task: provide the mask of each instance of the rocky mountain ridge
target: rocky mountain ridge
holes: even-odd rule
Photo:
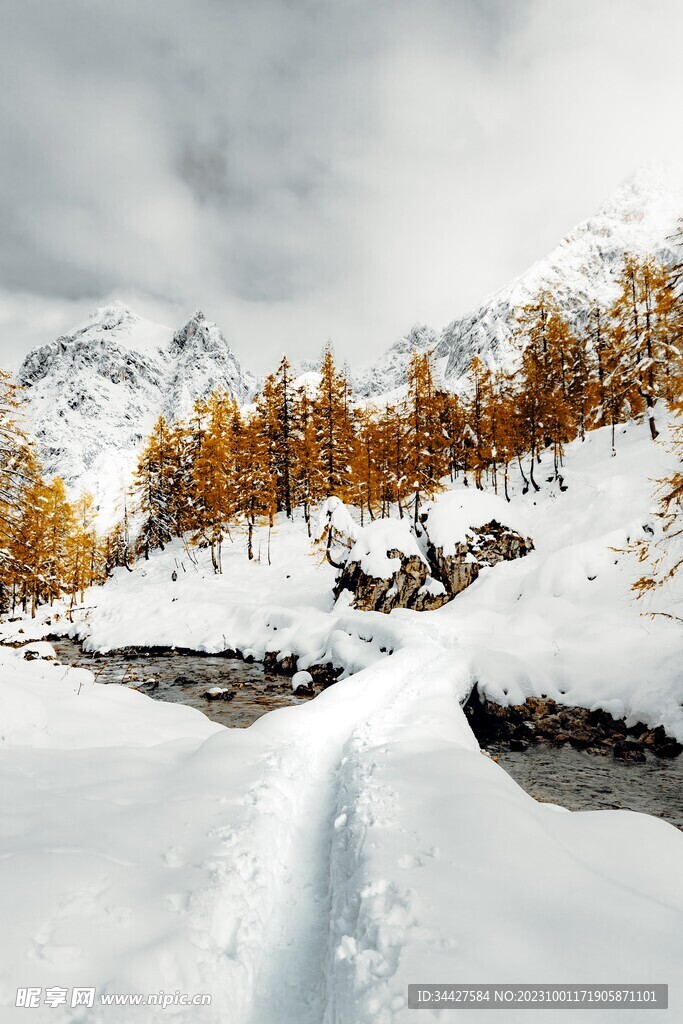
[[[556,296],[571,320],[581,317],[586,307],[597,302],[606,306],[612,301],[621,261],[626,252],[651,253],[668,263],[681,259],[681,222],[683,218],[683,186],[669,182],[661,172],[643,170],[621,185],[593,216],[578,224],[551,252],[506,286],[485,298],[474,310],[453,320],[439,334],[424,325],[412,329],[356,377],[357,392],[364,397],[378,396],[402,386],[411,350],[432,346],[438,369],[447,387],[455,391],[473,356],[478,355],[492,364],[507,365],[513,359],[512,342],[515,308],[528,303],[540,289],[546,289]]]
[[[241,404],[252,396],[255,379],[244,371],[219,328],[198,311],[177,331],[142,319],[121,303],[98,308],[85,324],[29,353],[16,376],[23,389],[27,423],[39,446],[45,470],[49,475],[60,474],[74,489],[86,485],[101,505],[111,506],[129,478],[136,451],[161,413],[170,420],[187,415],[196,399],[223,388]]]

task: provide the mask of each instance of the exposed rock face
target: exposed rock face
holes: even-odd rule
[[[367,575],[359,561],[349,561],[339,573],[334,595],[338,597],[345,590],[353,593],[353,606],[359,610],[389,613],[395,608],[408,608],[420,611],[439,607],[448,599],[443,588],[432,580],[429,573],[429,567],[422,557],[408,555],[395,548],[386,552],[386,557],[397,564],[393,574],[386,578]]]
[[[430,544],[428,555],[435,576],[443,585],[449,599],[454,597],[476,580],[482,568],[524,556],[533,550],[533,542],[515,531],[502,525],[494,520],[473,531],[466,540],[455,545],[454,553],[444,554],[443,546],[436,548]]]
[[[551,699],[530,697],[522,705],[504,706],[483,700],[475,687],[463,709],[481,745],[485,747],[492,744],[508,746],[512,750],[526,750],[530,744],[539,742],[558,747],[568,742],[574,748],[602,754],[611,754],[616,758],[637,762],[645,761],[648,748],[658,758],[673,758],[683,752],[683,746],[667,734],[662,726],[650,730],[642,722],[627,728],[623,720],[614,718],[605,711],[560,705]]]

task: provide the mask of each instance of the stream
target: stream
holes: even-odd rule
[[[173,652],[129,655],[118,654],[98,656],[83,652],[80,645],[67,638],[52,641],[60,663],[91,669],[99,682],[131,686],[156,699],[185,704],[198,709],[212,720],[229,727],[247,727],[268,711],[305,702],[311,697],[293,695],[290,677],[268,673],[260,663],[247,663],[241,660]],[[559,804],[571,810],[628,809],[661,817],[683,830],[683,756],[666,761],[649,754],[645,763],[638,764],[574,749],[568,745],[558,748],[539,743],[522,752],[512,751],[496,744],[486,749],[524,790],[540,801]],[[233,697],[229,700],[209,700],[204,694],[212,687],[228,688]]]
[[[229,727],[248,727],[265,713],[274,709],[302,703],[311,698],[294,695],[289,677],[266,672],[260,663],[247,663],[239,659],[171,652],[129,655],[115,654],[99,656],[84,652],[80,644],[68,639],[51,640],[58,659],[62,664],[90,669],[99,683],[128,685],[155,699],[188,705],[199,710],[212,720]],[[230,700],[209,700],[204,693],[214,687],[228,689],[232,695]]]

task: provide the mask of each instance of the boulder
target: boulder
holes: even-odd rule
[[[523,556],[533,550],[533,542],[526,534],[522,517],[505,500],[496,495],[470,488],[463,488],[445,493],[428,505],[421,518],[427,541],[427,555],[436,578],[441,581],[449,597],[454,597],[476,580],[482,568]]]
[[[22,658],[27,661],[38,660],[43,660],[52,661],[56,660],[56,654],[55,650],[50,643],[43,641],[34,641],[19,648],[19,652]]]
[[[345,600],[356,609],[389,612],[398,607],[420,611],[436,609],[446,603],[476,580],[482,568],[525,555],[533,549],[533,542],[524,532],[518,513],[512,511],[504,500],[495,495],[466,488],[445,493],[426,507],[416,532],[408,518],[376,520],[359,529],[350,518],[348,511],[338,499],[329,499],[320,516],[319,537],[328,541],[328,560],[339,569],[335,587],[335,598]]]
[[[218,700],[229,701],[234,698],[234,694],[228,689],[217,687],[212,687],[204,693],[204,697],[210,701],[214,701]]]
[[[360,531],[358,537],[338,575],[335,587],[335,595],[338,599],[344,590],[350,592],[352,605],[359,610],[389,612],[396,608],[408,608],[423,610],[440,606],[447,599],[443,586],[433,580],[429,565],[418,545],[408,520],[385,519],[374,521]]]

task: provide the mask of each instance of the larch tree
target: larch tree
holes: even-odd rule
[[[617,374],[625,391],[631,384],[638,395],[645,412],[652,440],[658,437],[655,412],[658,399],[671,393],[669,382],[672,364],[680,356],[674,337],[675,300],[669,271],[650,256],[642,257],[627,253],[619,280],[619,294],[610,310],[612,332],[619,340],[619,360],[612,372]]]
[[[295,501],[302,505],[308,536],[311,537],[311,516],[313,507],[320,497],[321,491],[319,440],[313,401],[308,394],[304,386],[294,394],[295,411],[294,420],[296,427],[292,442],[293,482]]]
[[[235,478],[235,419],[239,420],[239,410],[235,401],[224,393],[213,393],[200,411],[202,419],[194,425],[194,451],[192,465],[193,527],[196,539],[210,548],[213,570],[219,575],[222,571],[222,546],[227,525],[234,516],[237,505]]]
[[[173,449],[170,428],[165,418],[160,415],[141,453],[134,479],[134,489],[141,523],[137,549],[148,559],[151,551],[157,548],[163,550],[175,535],[176,527],[174,520],[174,495],[173,491],[174,475]]]
[[[324,351],[320,371],[321,377],[313,407],[313,413],[319,458],[320,492],[326,496],[335,495],[343,500],[347,495],[350,479],[350,459],[353,436],[353,430],[350,408],[350,386],[348,380],[335,366],[332,348],[328,343]]]
[[[235,453],[235,490],[239,513],[244,517],[247,527],[247,552],[249,560],[254,559],[254,531],[260,519],[265,517],[271,529],[276,508],[275,489],[275,479],[270,458],[268,433],[262,416],[258,412],[242,418],[237,414],[233,420],[233,442]]]
[[[413,502],[413,518],[417,524],[420,504],[423,497],[432,497],[441,487],[441,478],[448,472],[447,443],[442,420],[442,412],[445,407],[444,398],[435,385],[431,356],[428,352],[412,351],[407,372],[407,396],[404,407],[405,425],[405,442],[407,449],[407,475]]]

